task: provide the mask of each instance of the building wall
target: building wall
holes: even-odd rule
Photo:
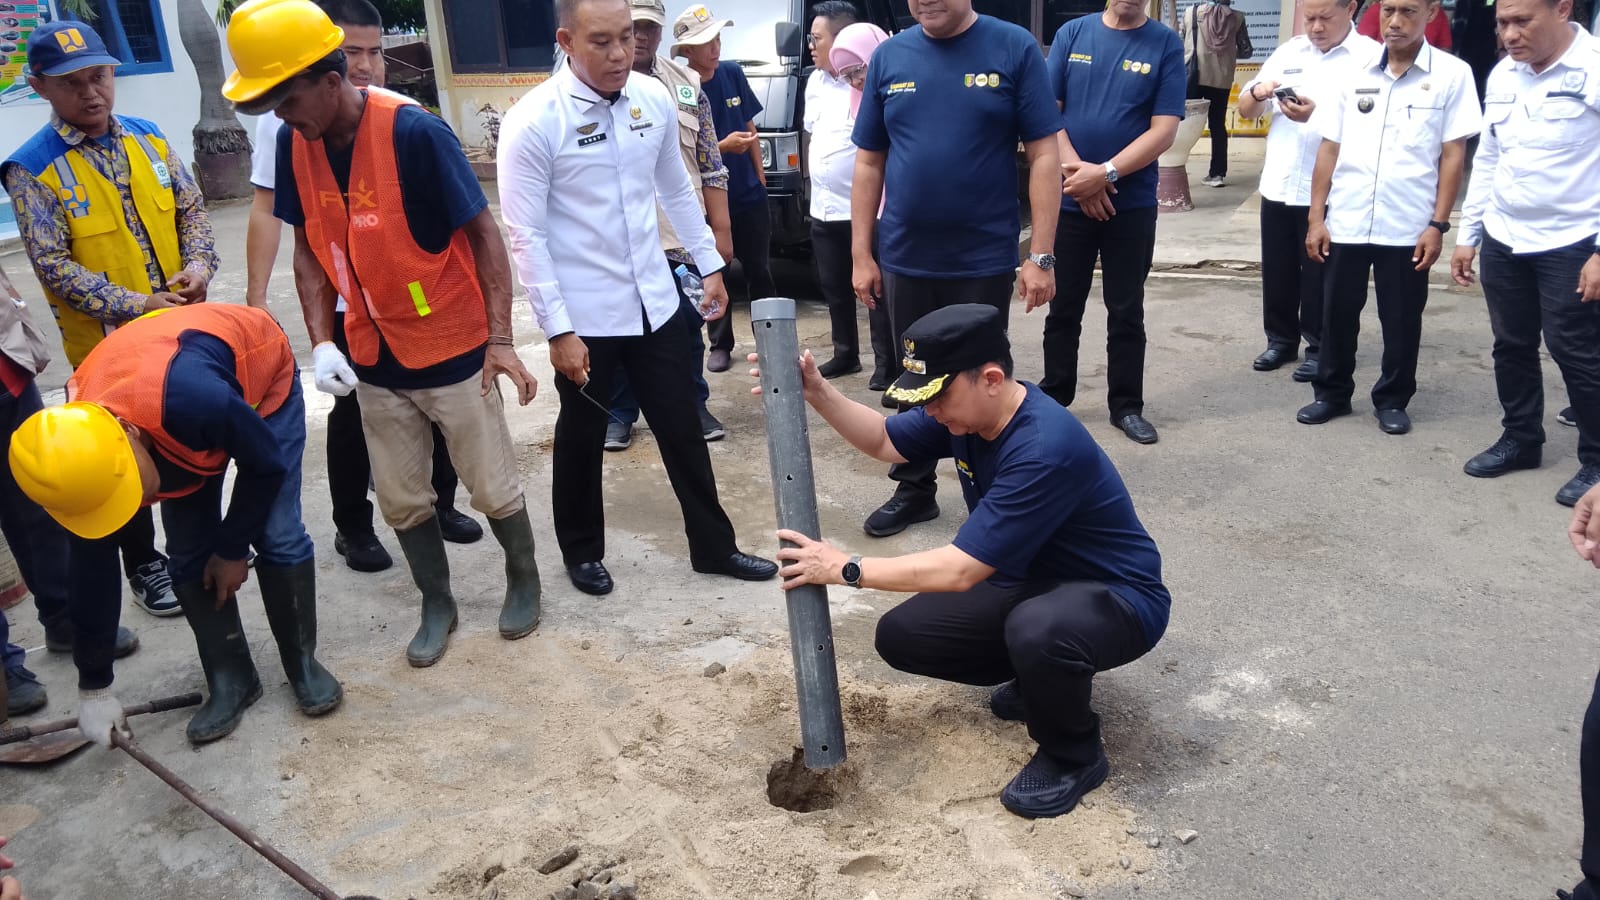
[[[503,113],[530,89],[548,78],[548,72],[528,72],[477,74],[458,74],[453,71],[448,33],[440,0],[424,0],[428,39],[433,58],[441,115],[456,133],[467,150],[481,149],[493,155],[483,117],[485,106]]]

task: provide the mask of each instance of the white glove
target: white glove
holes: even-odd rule
[[[357,377],[348,364],[344,356],[332,342],[325,341],[313,347],[313,365],[315,384],[318,390],[336,396],[347,396],[353,391],[358,383]]]
[[[79,690],[78,727],[85,737],[103,747],[110,747],[113,727],[126,737],[130,735],[122,705],[109,688],[94,690]]]

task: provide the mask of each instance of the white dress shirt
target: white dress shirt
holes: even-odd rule
[[[1413,246],[1434,216],[1442,144],[1477,134],[1481,119],[1473,74],[1468,63],[1424,43],[1412,67],[1397,79],[1387,71],[1387,52],[1380,50],[1361,67],[1350,71],[1345,89],[1333,95],[1313,113],[1313,121],[1324,138],[1341,145],[1332,179],[1326,221],[1332,242],[1363,243],[1391,246]]]
[[[1504,57],[1489,74],[1485,90],[1484,130],[1473,164],[1472,176],[1463,210],[1459,245],[1477,246],[1486,232],[1509,246],[1514,253],[1537,253],[1565,247],[1600,233],[1600,41],[1569,22],[1575,38],[1566,53],[1542,73],[1535,74],[1529,64]]]
[[[811,181],[810,216],[818,221],[847,221],[851,218],[850,203],[856,148],[851,139],[854,121],[850,114],[851,90],[847,82],[818,68],[810,75],[805,88],[804,101],[805,109],[803,126],[811,135],[808,154],[808,165]]]
[[[520,280],[529,291],[535,318],[549,339],[572,332],[584,337],[638,336],[658,329],[679,311],[679,300],[671,273],[660,247],[656,205],[657,199],[703,275],[721,271],[723,262],[699,205],[679,149],[677,104],[665,87],[653,77],[631,72],[618,99],[606,100],[578,78],[569,64],[520,99],[502,119],[498,152],[498,173],[502,210]]]
[[[1293,88],[1297,96],[1318,103],[1342,90],[1351,72],[1379,51],[1379,43],[1358,33],[1353,24],[1344,40],[1324,53],[1316,48],[1305,35],[1296,36],[1273,52],[1255,77],[1241,89],[1241,95],[1258,85],[1277,81],[1281,87]],[[1311,204],[1311,184],[1315,161],[1323,137],[1311,122],[1296,122],[1283,115],[1276,98],[1269,96],[1265,103],[1266,114],[1270,120],[1259,190],[1263,198],[1292,206],[1307,207]]]

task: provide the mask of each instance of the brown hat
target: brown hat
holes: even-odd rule
[[[671,52],[676,55],[681,47],[707,44],[718,36],[722,28],[733,26],[734,22],[730,19],[717,19],[705,4],[697,3],[684,10],[673,23]]]
[[[633,21],[648,21],[661,26],[666,25],[666,12],[662,0],[628,0]]]

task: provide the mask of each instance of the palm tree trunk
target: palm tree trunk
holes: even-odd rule
[[[209,200],[242,198],[252,194],[249,178],[251,145],[247,134],[221,92],[224,79],[220,39],[214,21],[203,0],[177,0],[180,40],[195,69],[201,97],[200,118],[193,130],[196,176],[205,195]]]

